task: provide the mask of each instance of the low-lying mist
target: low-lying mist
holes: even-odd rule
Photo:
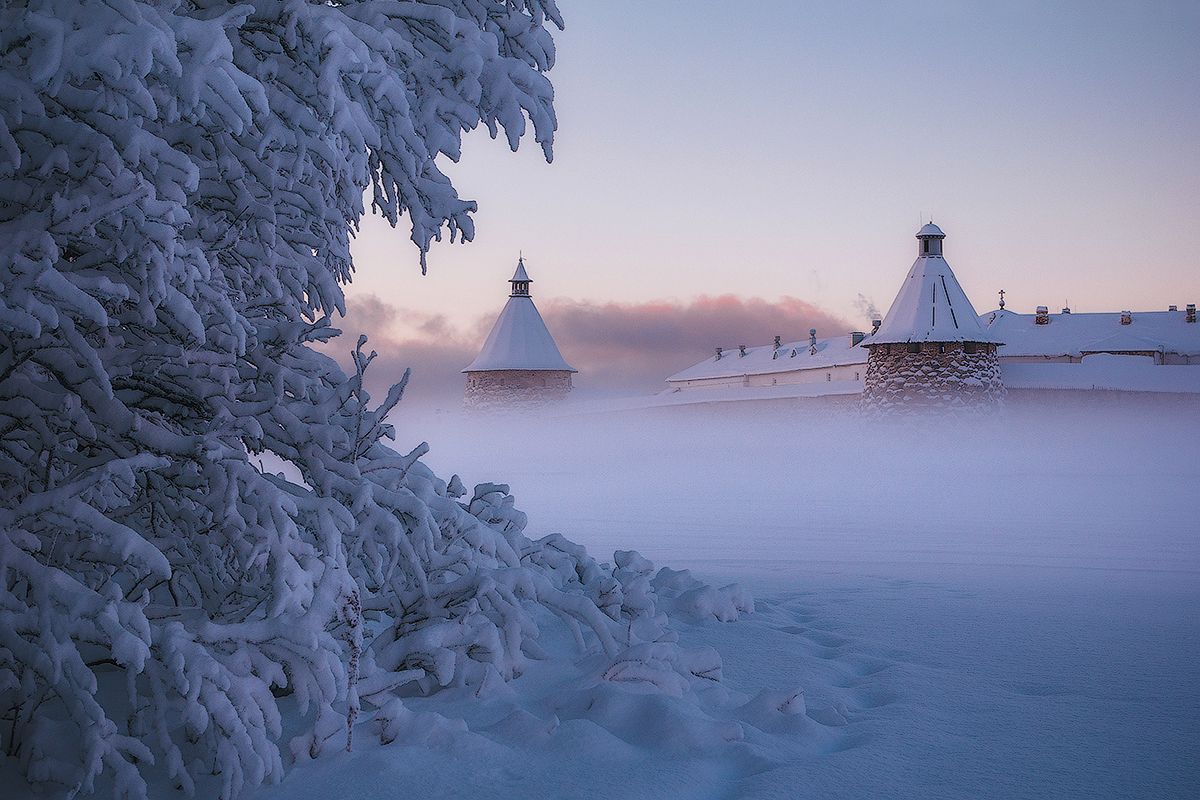
[[[518,412],[482,417],[396,415],[398,447],[429,441],[427,461],[444,478],[457,472],[468,486],[484,481],[509,483],[519,508],[528,513],[530,536],[559,532],[607,560],[614,549],[635,549],[657,562],[714,572],[847,565],[883,571],[921,567],[943,572],[968,567],[1142,571],[1193,580],[1200,575],[1200,524],[1197,520],[1200,425],[1195,409],[1154,404],[1117,409],[1047,405],[1043,408],[1010,410],[1001,415],[867,421],[845,411],[774,407],[733,406],[539,418]]]

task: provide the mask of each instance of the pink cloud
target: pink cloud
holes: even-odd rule
[[[724,295],[702,296],[688,302],[660,300],[637,303],[598,303],[559,298],[542,301],[538,305],[565,358],[580,371],[575,380],[581,392],[652,392],[663,388],[665,377],[708,356],[716,346],[731,347],[769,343],[776,334],[788,342],[807,338],[809,328],[817,327],[819,336],[837,335],[851,330],[851,324],[799,298],[786,297],[773,301]],[[414,371],[408,394],[410,402],[452,404],[460,398],[464,380],[460,370],[474,358],[495,317],[485,316],[462,329],[453,326],[444,316],[397,308],[371,295],[350,299],[347,318],[338,325],[348,334],[331,348],[331,354],[348,363],[341,351],[350,349],[359,332],[366,333],[379,356],[368,376],[368,389],[377,397],[409,367]]]

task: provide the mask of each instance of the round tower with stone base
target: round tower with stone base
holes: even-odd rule
[[[944,233],[931,222],[918,231],[918,256],[879,329],[863,342],[869,353],[862,397],[864,406],[871,409],[905,409],[995,406],[1003,400],[1004,391],[997,355],[998,342],[979,323],[978,316],[943,256]]]
[[[560,401],[571,391],[574,369],[563,358],[553,338],[533,302],[530,292],[531,279],[521,258],[512,279],[509,299],[496,321],[478,356],[463,372],[467,377],[463,404],[469,409],[507,408],[517,406],[532,407]]]

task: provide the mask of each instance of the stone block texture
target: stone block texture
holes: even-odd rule
[[[884,410],[963,408],[996,406],[1003,402],[1005,391],[1001,378],[996,345],[981,343],[974,345],[975,352],[966,352],[971,348],[960,343],[920,342],[919,352],[911,352],[907,344],[876,345],[870,348],[861,404],[867,409]]]
[[[542,370],[496,370],[467,373],[464,403],[466,408],[476,410],[500,409],[510,407],[535,407],[562,401],[572,389],[572,373],[568,371]]]

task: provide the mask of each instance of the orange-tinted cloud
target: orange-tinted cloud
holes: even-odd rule
[[[546,302],[541,310],[565,357],[581,372],[576,382],[582,387],[599,390],[612,389],[655,391],[664,388],[665,377],[705,358],[718,346],[727,348],[770,343],[776,334],[788,342],[807,338],[809,328],[816,327],[820,337],[850,331],[850,324],[803,300],[788,296],[775,301],[725,295],[699,297],[690,302],[656,301],[635,304],[603,303],[557,299]]]
[[[702,296],[689,302],[663,300],[640,303],[598,303],[557,298],[539,302],[539,307],[565,358],[580,371],[575,384],[582,393],[649,393],[663,389],[665,377],[708,356],[716,346],[731,347],[769,343],[775,334],[787,341],[804,340],[813,326],[821,337],[849,332],[851,324],[801,299],[787,296],[775,301],[724,295]],[[481,318],[465,328],[454,327],[444,316],[394,307],[374,295],[350,298],[347,318],[338,324],[347,334],[331,348],[331,354],[348,363],[341,351],[350,349],[359,332],[366,333],[379,356],[368,375],[368,387],[374,396],[382,397],[388,384],[398,379],[407,366],[414,370],[407,397],[413,403],[455,404],[461,396],[464,379],[460,370],[474,358],[494,320],[494,314]]]

